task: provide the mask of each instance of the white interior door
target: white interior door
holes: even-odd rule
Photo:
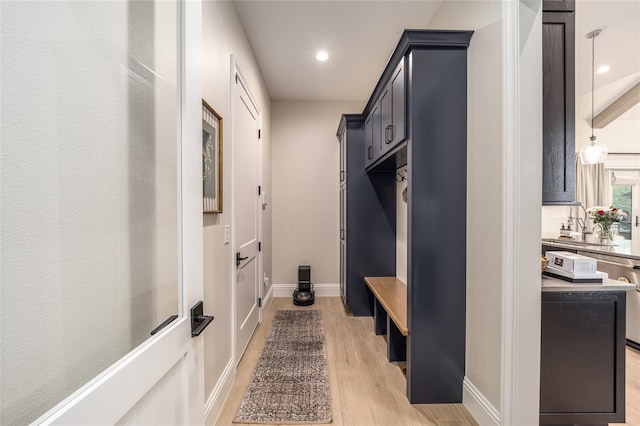
[[[260,238],[259,193],[260,141],[259,136],[260,114],[241,75],[236,68],[235,77],[235,88],[233,118],[233,152],[234,162],[233,166],[234,186],[234,237],[236,275],[235,292],[235,308],[236,324],[235,328],[236,344],[236,363],[239,361],[259,321],[259,284],[260,268],[259,245]]]
[[[200,53],[200,5],[199,1],[113,1],[105,2],[2,2],[2,177],[1,232],[2,256],[1,343],[2,347],[0,424],[196,424],[204,422],[202,338],[191,338],[190,307],[202,298],[202,219]]]

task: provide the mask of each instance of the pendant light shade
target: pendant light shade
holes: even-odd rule
[[[601,32],[600,28],[586,34],[586,38],[592,40],[592,86],[591,109],[591,133],[590,142],[586,143],[580,150],[579,155],[582,164],[589,165],[604,163],[608,152],[606,145],[597,142],[594,133],[593,123],[594,115],[594,95],[595,89],[594,85],[595,73],[595,39]]]
[[[591,165],[600,163],[604,163],[608,152],[607,146],[601,143],[597,142],[595,136],[590,137],[591,142],[583,146],[579,154],[581,162],[586,165]]]

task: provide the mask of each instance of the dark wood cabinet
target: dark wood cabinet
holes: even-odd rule
[[[575,0],[543,0],[543,13],[548,11],[553,12],[559,12],[566,11],[571,12],[575,11]]]
[[[546,0],[543,6],[543,75],[543,165],[542,198],[543,205],[559,205],[572,203],[575,199],[575,14],[572,1]]]
[[[540,424],[592,424],[623,423],[625,419],[625,308],[626,296],[624,292],[542,292],[540,419]]]
[[[344,158],[344,180],[340,186],[340,287],[343,301],[355,316],[368,316],[373,314],[373,297],[367,289],[363,277],[373,274],[383,276],[395,276],[395,182],[393,174],[378,174],[370,177],[365,170],[365,157],[361,156],[365,146],[365,133],[368,128],[364,116],[359,114],[342,116],[337,135]]]

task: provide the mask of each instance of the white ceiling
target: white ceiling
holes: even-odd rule
[[[311,1],[235,0],[236,5],[272,100],[334,100],[367,101],[404,28],[426,28],[443,0],[332,1],[328,0]],[[576,0],[576,97],[591,92],[591,42],[584,37],[591,30],[598,28],[604,30],[596,40],[596,64],[606,63],[612,68],[608,74],[596,75],[596,87],[603,87],[640,71],[640,0]],[[332,57],[325,63],[316,62],[315,53],[321,49],[327,50]],[[608,104],[615,99],[601,100]]]
[[[417,29],[426,27],[442,1],[300,1],[236,0],[237,9],[255,54],[272,100],[326,100],[367,101],[405,28]],[[321,49],[328,51],[330,59],[323,63],[317,61],[314,54]]]
[[[576,96],[580,96],[591,92],[592,41],[585,38],[586,34],[595,29],[602,29],[601,33],[595,40],[595,57],[596,69],[600,65],[607,64],[612,68],[607,74],[595,74],[595,87],[599,88],[620,80],[640,71],[640,0],[628,0],[624,1],[614,0],[577,0],[576,8]]]

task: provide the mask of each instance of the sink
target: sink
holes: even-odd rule
[[[586,242],[573,240],[548,238],[543,238],[542,241],[545,242],[550,242],[562,244],[579,246],[586,247],[612,247],[612,245],[601,244],[597,243]]]

